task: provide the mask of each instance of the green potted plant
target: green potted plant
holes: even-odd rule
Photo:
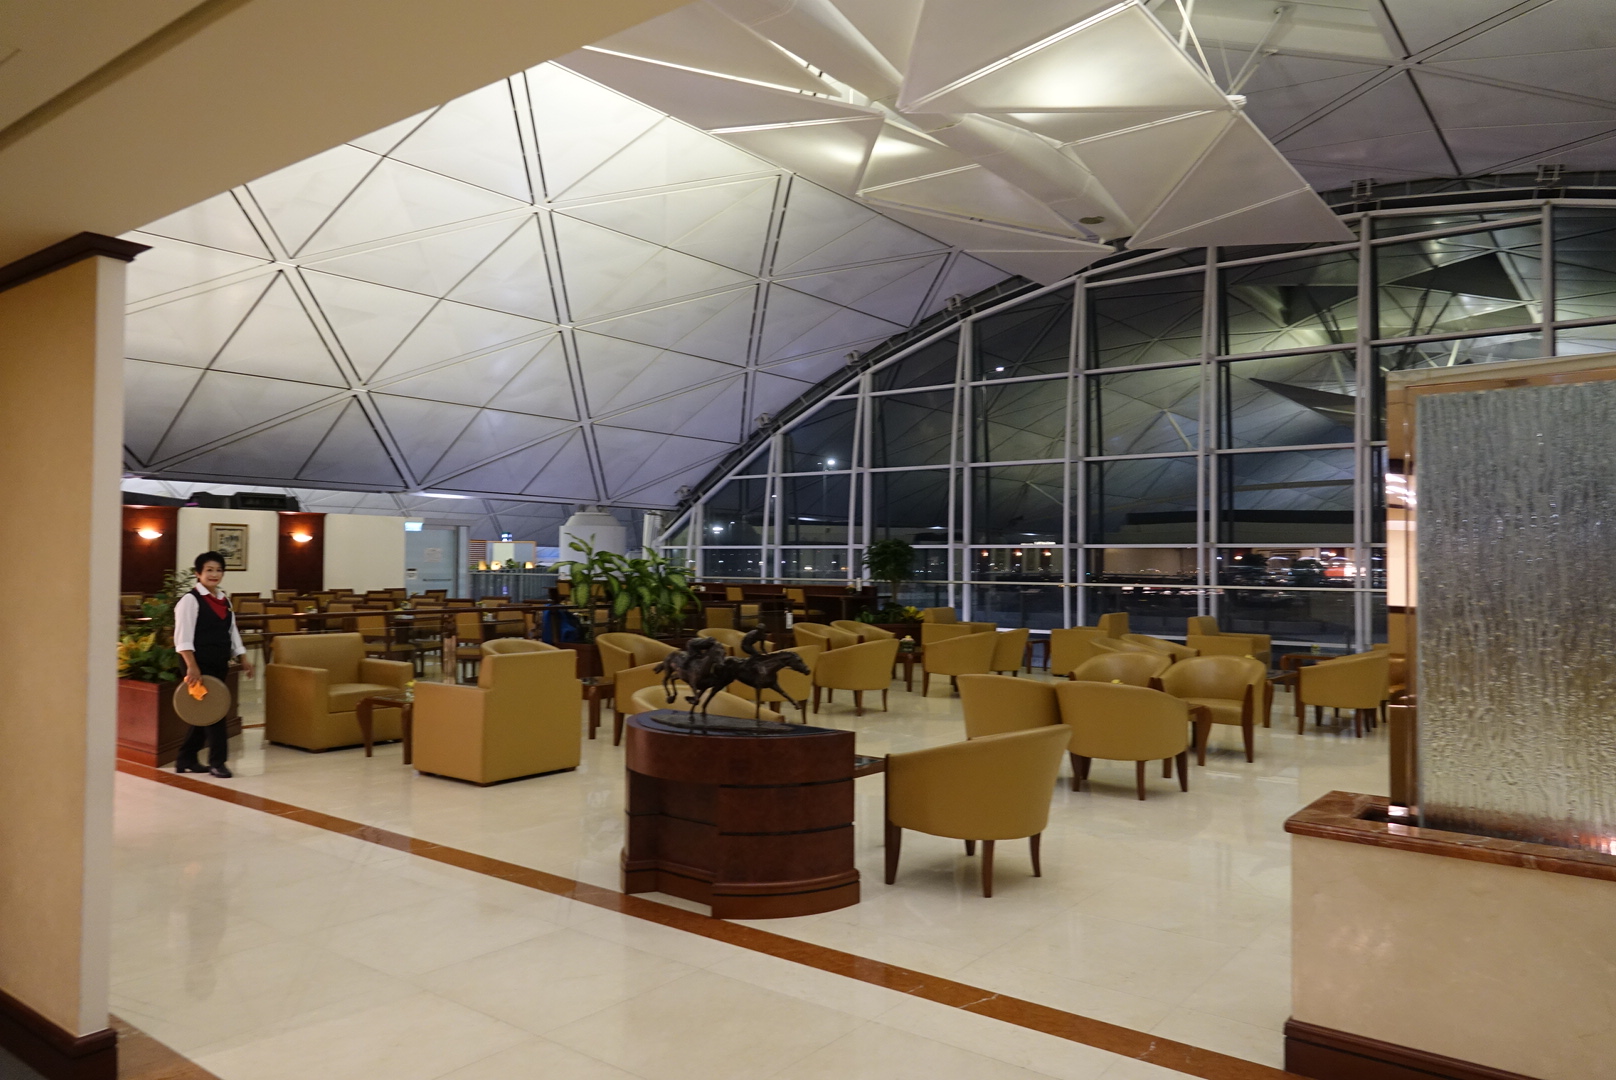
[[[121,627],[119,638],[118,757],[154,767],[174,761],[187,727],[173,711],[172,690],[179,681],[183,665],[173,645],[173,610],[176,600],[194,585],[195,575],[190,570],[166,572],[162,590],[141,605],[140,618]]]
[[[688,568],[651,551],[641,557],[630,558],[608,551],[597,551],[586,541],[572,541],[569,546],[584,558],[558,563],[553,569],[568,573],[574,597],[592,595],[597,584],[601,587],[611,629],[622,629],[631,612],[638,612],[643,633],[652,638],[675,634],[683,628],[686,611],[693,607],[699,611],[701,603],[690,585]]]
[[[913,577],[916,554],[912,544],[900,539],[890,538],[876,541],[866,548],[861,560],[869,578],[886,584],[890,591],[888,602],[874,610],[862,612],[857,616],[859,620],[877,625],[903,636],[919,636],[920,609],[900,604],[899,595],[902,585]]]

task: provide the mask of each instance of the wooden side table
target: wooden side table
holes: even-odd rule
[[[611,679],[599,676],[587,676],[579,679],[583,689],[583,696],[589,707],[588,739],[595,739],[601,720],[602,701],[614,700],[614,685]],[[614,746],[619,742],[621,729],[620,723],[617,728],[617,738],[614,738]]]
[[[412,731],[413,719],[413,692],[401,691],[396,695],[382,694],[365,697],[356,704],[356,716],[362,735],[366,757],[373,757],[373,711],[376,707],[400,709],[404,765],[412,764],[413,756]]]
[[[912,693],[913,689],[913,674],[916,663],[923,660],[923,648],[917,644],[916,648],[907,651],[900,649],[897,659],[903,665],[906,690]]]

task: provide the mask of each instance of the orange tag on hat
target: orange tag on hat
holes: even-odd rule
[[[208,692],[206,686],[199,681],[188,686],[187,691],[193,699],[200,701],[206,696]]]

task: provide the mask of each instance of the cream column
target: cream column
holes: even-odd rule
[[[0,991],[30,1012],[46,1040],[76,1057],[111,1039],[83,1040],[108,1028],[108,965],[121,511],[124,266],[143,246],[85,233],[0,270],[0,475],[5,476],[4,529],[8,549],[0,563],[0,593],[13,607],[0,626],[0,656],[6,657],[8,682],[0,714]]]

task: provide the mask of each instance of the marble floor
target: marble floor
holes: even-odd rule
[[[118,776],[113,1011],[225,1080],[291,1076],[677,1078],[687,1077],[1173,1077],[1183,1073],[954,1007],[133,776]],[[1153,775],[1146,803],[1134,798],[1132,765],[1096,761],[1089,792],[1055,791],[1041,878],[1032,878],[1022,844],[1001,845],[992,900],[980,897],[977,864],[956,841],[907,834],[897,885],[881,884],[880,776],[858,780],[858,855],[864,883],[861,904],[825,915],[752,923],[770,932],[1253,1062],[1277,1069],[1289,1004],[1287,815],[1331,788],[1383,794],[1387,776],[1384,732],[1357,739],[1327,726],[1296,736],[1284,695],[1275,700],[1276,728],[1259,731],[1255,764],[1244,763],[1236,729],[1216,730],[1206,768],[1193,768],[1189,794]],[[267,745],[253,728],[233,750],[236,779],[212,783],[613,890],[623,829],[621,749],[611,746],[608,725],[575,772],[481,789],[403,767],[398,745],[314,755]],[[881,754],[961,739],[959,703],[940,686],[926,699],[894,685],[889,713],[829,705],[816,721],[857,731],[860,753]],[[250,724],[258,705],[250,683],[242,702]],[[686,901],[653,895],[650,900],[705,913]]]

